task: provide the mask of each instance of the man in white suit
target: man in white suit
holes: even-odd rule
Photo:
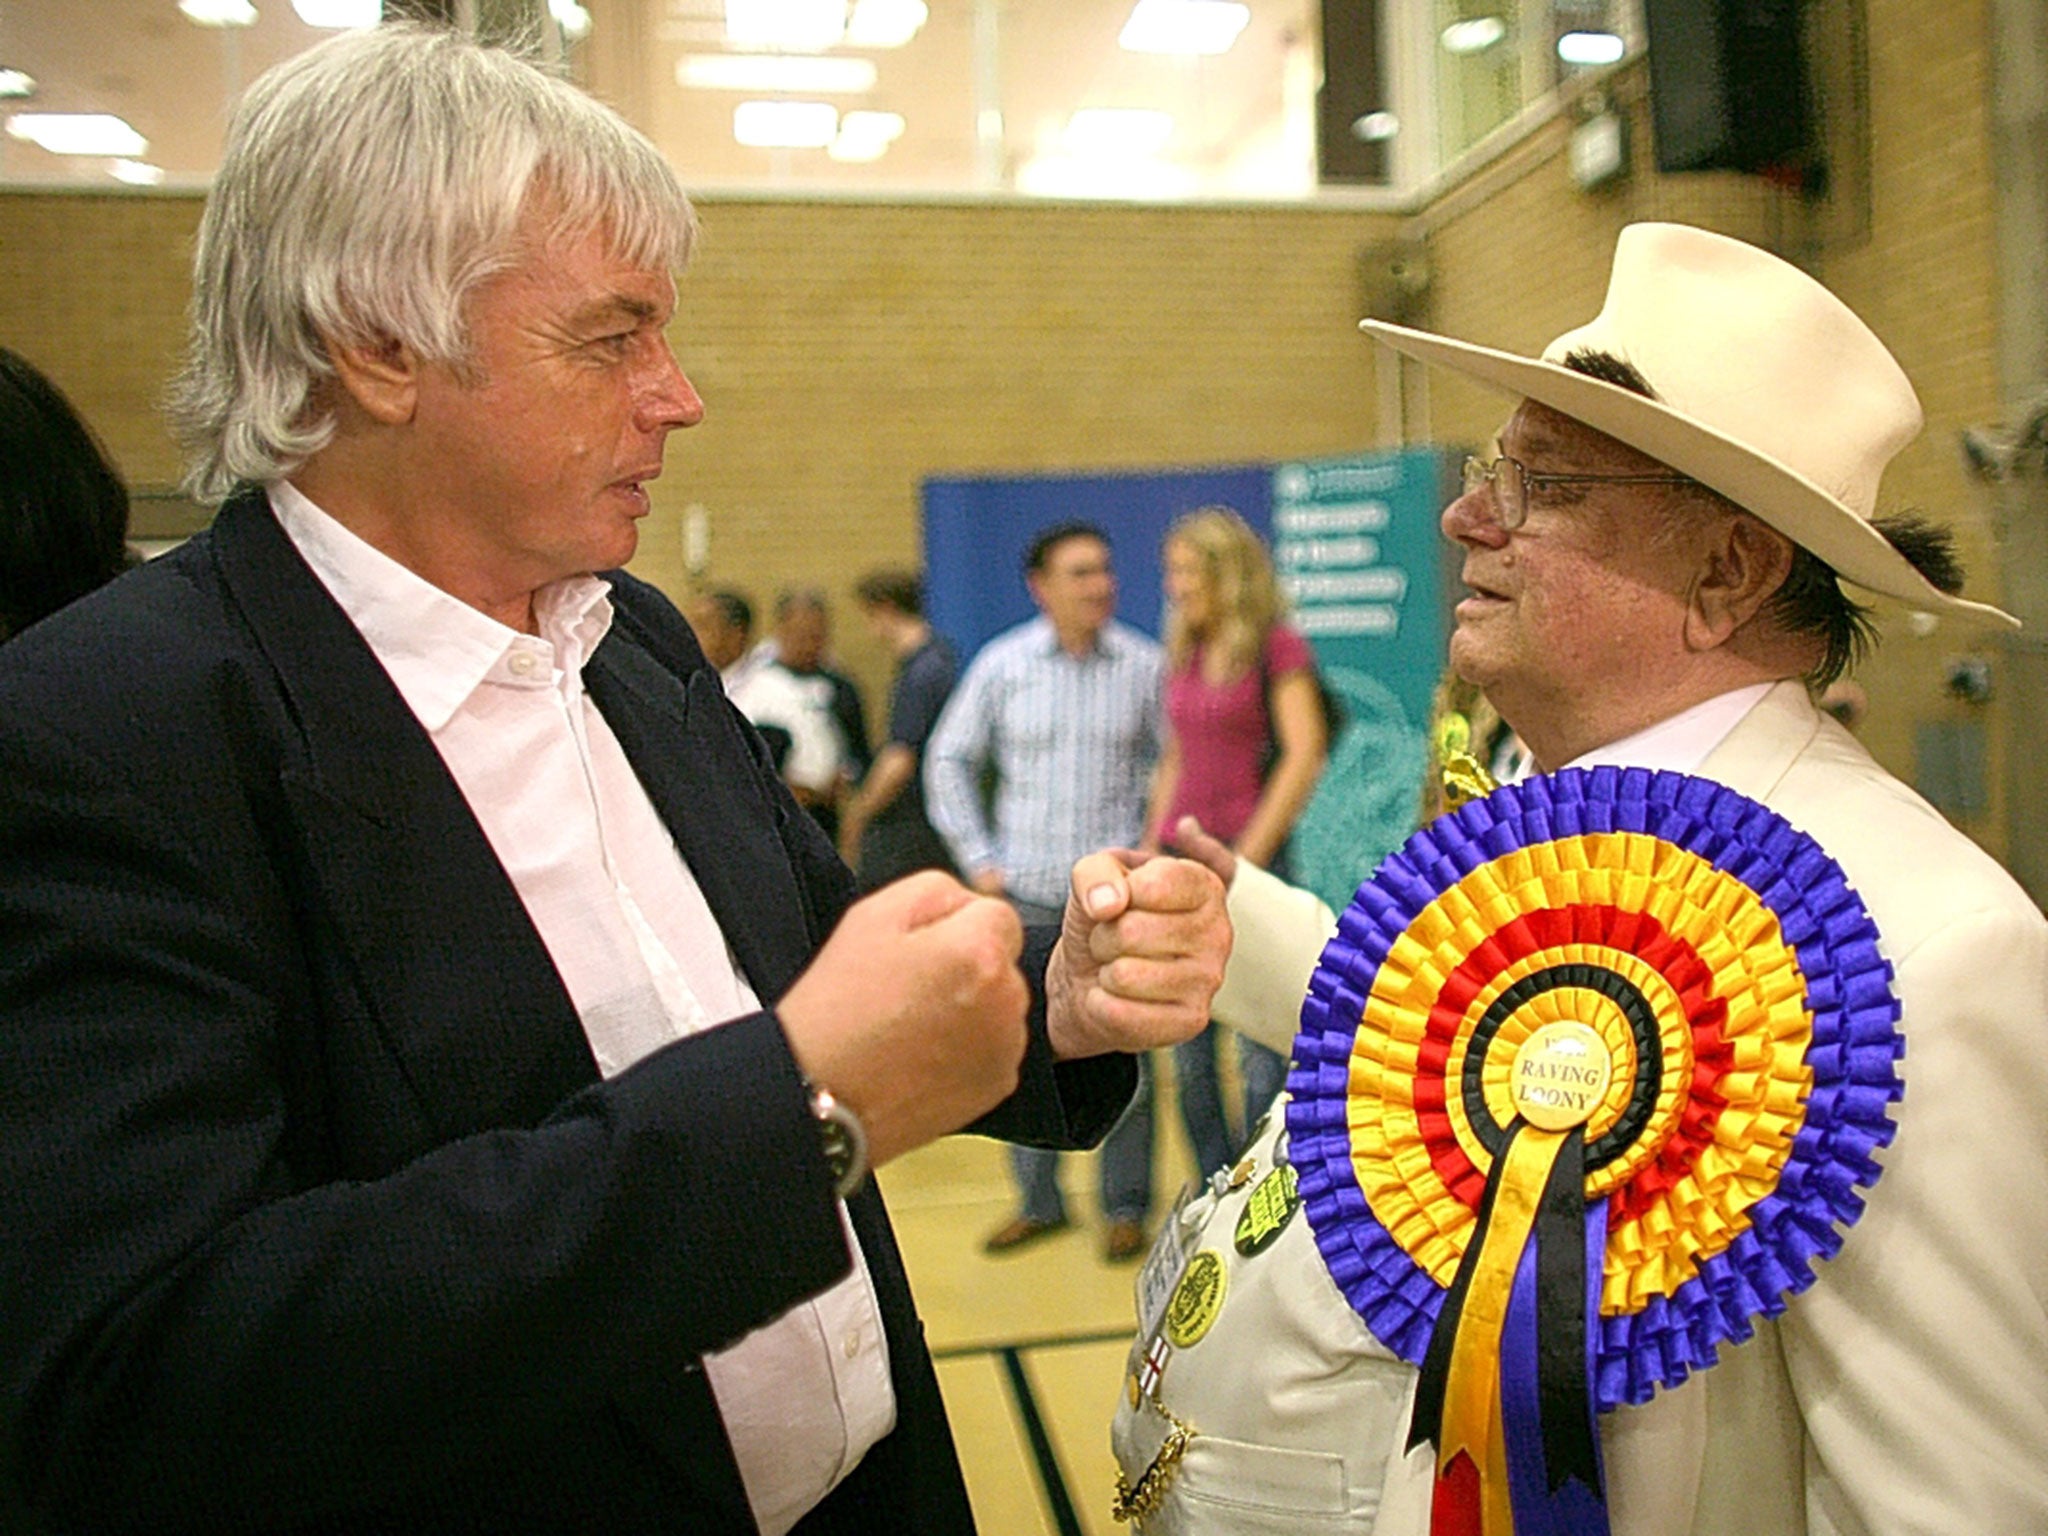
[[[2048,982],[2048,923],[2010,877],[1809,702],[1868,642],[1869,622],[1839,581],[1966,623],[2014,622],[1964,599],[1944,529],[1876,514],[1881,470],[1922,424],[1912,387],[1876,337],[1816,281],[1754,247],[1687,227],[1641,224],[1623,231],[1603,312],[1533,360],[1372,321],[1365,328],[1396,349],[1520,397],[1490,457],[1474,461],[1442,524],[1465,558],[1451,656],[1549,769],[1615,764],[1698,773],[1769,805],[1838,860],[1874,919],[1902,1006],[1904,1096],[1866,1213],[1813,1285],[1708,1371],[1599,1422],[1614,1536],[1945,1536],[2048,1531]],[[1236,1179],[1219,1180],[1170,1225],[1140,1290],[1142,1332],[1114,1436],[1147,1533],[1367,1532],[1415,1536],[1430,1530],[1431,1448],[1405,1449],[1416,1373],[1371,1335],[1325,1271],[1307,1220],[1265,1180],[1285,1170],[1284,1117],[1274,1113]],[[1230,882],[1238,948],[1214,1014],[1279,1046],[1290,1044],[1308,976],[1333,921],[1321,904],[1193,835]],[[1205,1246],[1224,1264],[1196,1296],[1168,1272]],[[1172,1297],[1187,1348],[1151,1347],[1173,1331]]]

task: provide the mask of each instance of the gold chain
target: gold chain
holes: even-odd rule
[[[1192,1427],[1167,1410],[1155,1394],[1149,1399],[1150,1405],[1171,1424],[1172,1428],[1159,1450],[1133,1487],[1120,1468],[1117,1475],[1116,1499],[1111,1514],[1118,1523],[1142,1520],[1157,1512],[1178,1466],[1196,1433]]]

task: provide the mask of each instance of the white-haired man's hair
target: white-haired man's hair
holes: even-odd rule
[[[249,87],[236,112],[199,231],[187,356],[169,397],[173,425],[191,455],[186,486],[197,499],[217,502],[239,483],[278,480],[331,440],[335,421],[316,393],[334,371],[321,335],[357,345],[396,340],[426,359],[460,365],[469,355],[464,302],[476,284],[515,259],[522,213],[543,209],[551,239],[603,232],[618,256],[641,267],[681,271],[695,238],[695,215],[673,172],[652,144],[608,107],[512,54],[447,29],[400,23],[338,35],[266,72]]]

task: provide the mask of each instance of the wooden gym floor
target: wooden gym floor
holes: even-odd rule
[[[1116,1468],[1109,1446],[1109,1429],[1135,1324],[1133,1288],[1140,1264],[1109,1265],[1103,1258],[1095,1154],[1071,1154],[1062,1159],[1061,1179],[1073,1227],[998,1259],[982,1254],[981,1240],[1016,1211],[1005,1146],[979,1138],[956,1135],[896,1161],[879,1173],[921,1311],[982,1536],[1114,1536],[1129,1530],[1110,1519]],[[1152,1230],[1194,1171],[1163,1053],[1156,1060]],[[1236,1085],[1226,1069],[1225,1102],[1235,1104]]]

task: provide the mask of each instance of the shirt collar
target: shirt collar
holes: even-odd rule
[[[444,727],[507,653],[525,636],[438,588],[382,552],[322,510],[287,480],[268,486],[270,503],[283,530],[364,638],[421,724],[431,733]],[[535,619],[560,671],[574,678],[607,631],[612,617],[608,584],[593,576],[579,574],[550,584],[535,594]]]
[[[1051,619],[1042,613],[1031,621],[1038,646],[1045,655],[1059,654],[1074,655],[1062,645],[1057,631]],[[1098,630],[1088,651],[1081,654],[1109,656],[1115,655],[1120,645],[1120,625],[1112,618]]]
[[[1584,754],[1565,765],[1571,768],[1592,768],[1600,766],[1636,767],[1692,774],[1775,685],[1768,682],[1740,688],[1704,701],[1632,735]]]

